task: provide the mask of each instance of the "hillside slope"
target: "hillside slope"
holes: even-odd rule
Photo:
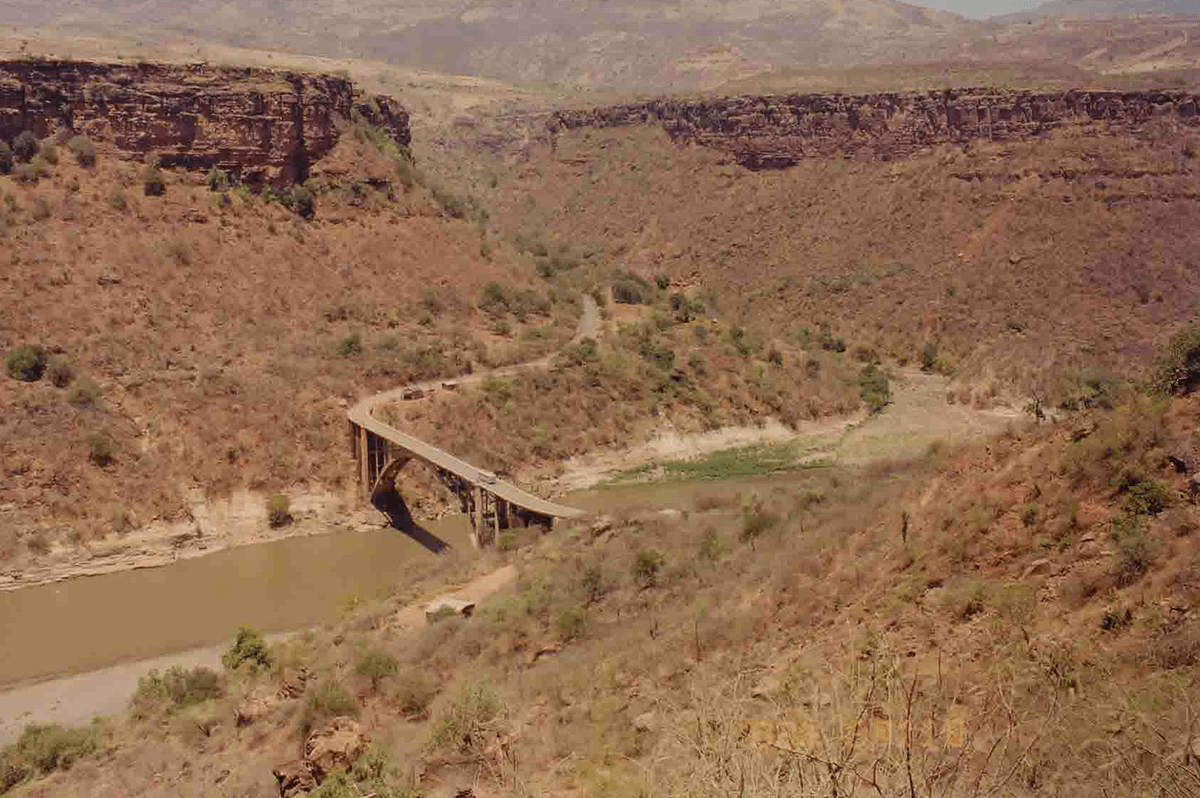
[[[1025,389],[1043,379],[1056,383],[1086,372],[1140,368],[1148,353],[1195,313],[1200,291],[1193,262],[1198,229],[1196,133],[1158,121],[1132,134],[1105,135],[1103,123],[1094,130],[1059,131],[1028,141],[946,145],[894,162],[812,158],[784,170],[753,172],[737,166],[730,155],[700,146],[679,146],[654,124],[580,129],[560,133],[547,145],[525,146],[497,170],[497,187],[486,195],[503,223],[539,230],[596,258],[649,274],[662,272],[713,291],[727,313],[772,320],[777,340],[795,342],[818,335],[825,324],[849,346],[914,362],[930,344],[945,367],[972,381],[996,380]]]

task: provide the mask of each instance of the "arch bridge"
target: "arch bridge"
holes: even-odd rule
[[[584,515],[581,510],[545,500],[404,432],[376,418],[373,414],[375,406],[393,401],[420,397],[423,388],[407,387],[377,395],[355,405],[348,413],[353,453],[358,467],[358,480],[363,491],[372,503],[377,503],[388,493],[395,490],[395,479],[400,470],[413,459],[424,461],[433,468],[439,480],[458,497],[462,511],[469,515],[473,529],[472,541],[478,548],[493,543],[501,530],[512,526],[516,523],[552,525],[554,518],[570,518]],[[458,383],[443,383],[444,388],[456,388]]]

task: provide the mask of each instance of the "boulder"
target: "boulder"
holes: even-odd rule
[[[594,538],[612,529],[613,524],[612,519],[608,516],[601,516],[590,526],[589,531],[592,537]]]
[[[304,760],[294,760],[278,766],[272,771],[278,783],[280,798],[293,798],[307,793],[317,788],[317,783]]]
[[[633,719],[632,724],[635,730],[641,732],[653,732],[658,728],[659,722],[657,714],[653,711],[648,711],[637,716]]]
[[[318,785],[334,772],[348,770],[362,753],[367,744],[367,738],[360,724],[351,718],[339,717],[311,733],[305,745],[305,761]]]

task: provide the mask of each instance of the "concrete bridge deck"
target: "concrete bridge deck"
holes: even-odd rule
[[[482,545],[510,523],[513,516],[549,523],[555,518],[570,518],[584,515],[582,510],[546,500],[516,486],[435,446],[406,433],[376,418],[373,411],[381,405],[494,377],[514,376],[521,373],[550,367],[551,357],[537,361],[445,381],[439,380],[405,386],[374,395],[355,404],[348,412],[355,456],[359,466],[359,477],[365,491],[373,502],[392,489],[396,474],[411,459],[416,458],[430,464],[446,486],[459,496],[463,510],[471,515],[477,545]],[[574,342],[597,333],[599,310],[591,297],[585,297],[583,315]]]

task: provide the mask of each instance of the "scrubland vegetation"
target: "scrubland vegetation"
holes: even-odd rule
[[[1070,411],[1056,424],[1029,420],[982,444],[934,447],[918,460],[815,470],[739,488],[715,483],[674,515],[627,507],[604,523],[512,531],[493,561],[515,563],[519,578],[466,618],[452,614],[412,631],[396,626],[397,610],[415,594],[359,605],[338,623],[269,648],[245,631],[226,659],[227,675],[179,672],[148,676],[133,699],[130,719],[79,731],[34,729],[4,753],[10,779],[30,795],[115,794],[120,788],[154,792],[148,749],[194,762],[169,782],[176,794],[194,794],[223,772],[219,795],[272,790],[271,767],[288,758],[304,737],[336,717],[355,718],[371,742],[356,767],[323,783],[317,795],[409,795],[476,787],[498,794],[873,795],[1059,795],[1086,791],[1115,796],[1195,795],[1200,627],[1193,615],[1200,596],[1200,547],[1192,473],[1198,418],[1194,395],[1152,393],[1125,382],[1111,388],[1111,405]],[[234,721],[254,695],[284,696],[249,724]],[[63,751],[60,765],[47,758],[40,746]]]

